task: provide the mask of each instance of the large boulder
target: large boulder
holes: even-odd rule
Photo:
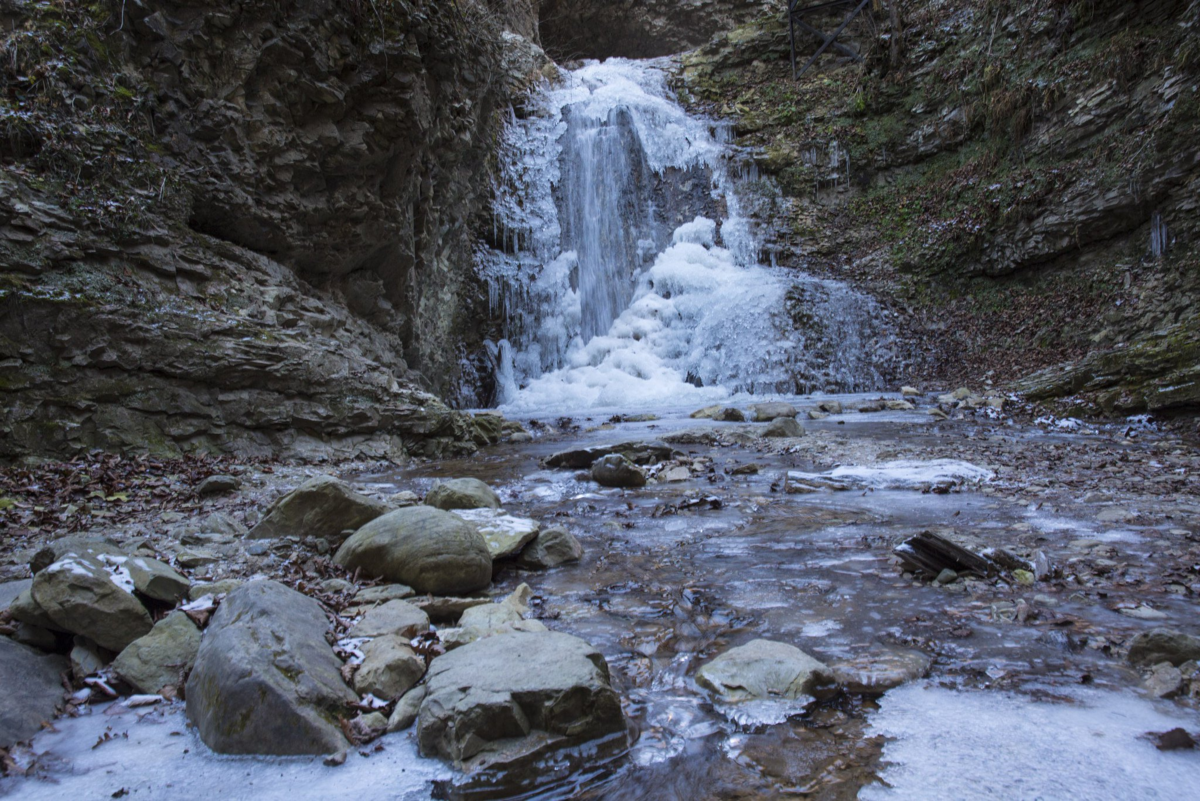
[[[456,515],[427,506],[416,506],[393,511],[370,522],[354,533],[337,551],[334,561],[350,570],[361,570],[364,574],[408,585],[418,592],[439,595],[450,595],[475,592],[488,586],[491,580],[492,558],[483,537],[468,523]]]
[[[1132,641],[1128,656],[1129,661],[1135,665],[1152,665],[1162,662],[1168,662],[1176,666],[1180,665],[1190,660],[1200,661],[1200,638],[1172,629],[1159,627],[1137,635]]]
[[[140,693],[158,694],[166,686],[180,686],[194,665],[201,642],[201,632],[187,615],[180,611],[175,611],[154,625],[150,633],[134,641],[122,651],[113,662],[113,670]]]
[[[563,526],[549,526],[538,533],[537,537],[522,550],[517,559],[517,564],[521,567],[529,569],[548,569],[562,564],[580,561],[584,549],[578,540]]]
[[[187,711],[205,744],[218,753],[291,755],[332,753],[348,747],[338,720],[358,697],[342,680],[341,663],[324,638],[329,622],[317,602],[279,583],[265,580],[248,582],[230,593],[215,613],[202,640],[194,667],[186,685]]]
[[[427,675],[427,693],[421,705],[417,736],[422,755],[443,757],[459,767],[470,769],[498,760],[514,761],[537,749],[575,744],[627,731],[619,698],[611,686],[605,658],[584,640],[559,632],[503,634],[478,640],[433,659]]]
[[[65,694],[60,675],[70,667],[67,660],[60,656],[42,655],[5,637],[0,637],[0,702],[0,748],[5,748],[31,737],[42,729],[42,723],[53,720]]]
[[[767,425],[762,434],[763,437],[774,438],[794,438],[804,436],[805,432],[804,428],[792,417],[779,417],[774,419]]]
[[[315,537],[340,542],[343,531],[356,529],[388,512],[388,507],[383,503],[354,492],[344,482],[329,476],[317,476],[278,499],[268,510],[265,516],[246,536],[256,539],[275,538],[287,536]]]
[[[697,684],[711,692],[716,700],[733,703],[755,699],[781,699],[791,700],[810,695],[815,687],[830,680],[828,668],[822,663],[796,647],[783,643],[759,639],[725,652],[700,668],[696,675]]]
[[[124,552],[115,544],[107,539],[84,535],[70,535],[52,541],[42,546],[33,556],[30,561],[31,572],[36,574],[55,562],[71,554],[82,557],[95,558],[105,555],[121,556]]]
[[[638,465],[651,464],[669,459],[677,452],[669,445],[660,441],[632,441],[617,444],[564,451],[554,454],[545,461],[548,467],[560,468],[583,469],[589,468],[601,457],[612,454],[619,454]]]
[[[485,482],[475,478],[457,478],[441,481],[435,484],[425,497],[425,504],[442,510],[469,509],[497,509],[501,505],[498,496]]]
[[[643,487],[647,482],[646,472],[622,455],[618,454],[610,454],[599,459],[592,465],[591,474],[593,480],[603,486],[621,488],[632,488]]]
[[[795,418],[798,413],[797,409],[790,404],[783,402],[769,402],[751,405],[750,409],[754,416],[754,422],[770,422],[778,418]]]
[[[119,563],[105,564],[97,558],[69,553],[36,574],[31,589],[32,598],[56,626],[64,630],[89,637],[102,647],[117,653],[152,629],[153,622],[147,610],[133,594],[133,582]]]

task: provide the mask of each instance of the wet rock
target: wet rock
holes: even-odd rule
[[[329,623],[317,602],[274,581],[251,581],[229,594],[212,618],[202,640],[195,664],[186,686],[187,711],[205,744],[219,753],[289,755],[334,753],[348,745],[337,721],[348,703],[358,698],[343,682],[340,671],[342,664],[324,638]]]
[[[657,478],[658,482],[667,483],[678,482],[690,480],[692,477],[691,471],[686,467],[680,466],[676,466],[662,472]]]
[[[703,666],[696,672],[696,680],[699,685],[712,693],[717,700],[732,703],[755,699],[786,699],[791,700],[810,695],[817,686],[831,679],[830,671],[825,665],[798,648],[787,644],[758,638],[742,646],[730,649]]]
[[[579,469],[589,468],[601,457],[613,454],[620,454],[636,465],[651,464],[667,460],[676,455],[676,451],[667,443],[658,441],[634,441],[608,446],[603,446],[559,452],[546,459],[546,466],[554,468]]]
[[[354,676],[354,688],[360,695],[369,693],[383,700],[393,700],[407,693],[424,675],[426,667],[424,658],[416,653],[409,645],[406,636],[390,635],[375,638],[362,647],[364,658]]]
[[[389,496],[388,500],[391,505],[396,508],[401,508],[419,504],[421,499],[417,494],[411,491],[402,491]]]
[[[713,419],[716,415],[723,407],[719,404],[702,408],[692,412],[689,416],[694,419]]]
[[[729,470],[729,475],[751,475],[759,473],[762,468],[758,463],[745,463],[747,464],[738,465]]]
[[[1197,745],[1190,733],[1179,727],[1166,732],[1152,733],[1158,750],[1164,751],[1192,749]]]
[[[940,585],[946,585],[954,583],[958,578],[958,573],[951,569],[947,568],[941,571],[936,577],[935,582]]]
[[[599,459],[592,465],[591,474],[593,480],[603,486],[621,488],[634,488],[646,486],[647,478],[643,470],[620,454],[610,454]]]
[[[373,637],[391,635],[397,635],[410,639],[428,630],[430,623],[428,615],[418,607],[403,600],[391,600],[369,610],[362,619],[352,627],[347,636],[354,637]]]
[[[1137,635],[1131,643],[1128,658],[1133,665],[1151,665],[1164,661],[1177,666],[1191,660],[1200,660],[1200,639],[1169,628],[1156,628],[1150,631]]]
[[[714,414],[712,420],[723,422],[746,422],[746,417],[742,411],[733,407],[725,407],[720,409]]]
[[[843,410],[842,404],[838,401],[834,400],[825,400],[817,403],[817,409],[822,412],[835,415],[842,414]]]
[[[909,386],[905,386],[900,389],[902,395],[906,397],[913,397],[918,396],[921,394],[919,390],[913,387]]]
[[[337,551],[333,561],[350,570],[360,570],[367,575],[410,586],[419,593],[450,595],[479,591],[491,583],[492,559],[485,540],[471,525],[454,514],[425,506],[417,506],[394,511],[375,519],[354,533]]]
[[[123,563],[130,575],[136,590],[144,596],[170,604],[174,604],[187,597],[190,589],[190,581],[163,562],[153,559],[133,555]]]
[[[167,686],[182,686],[184,679],[193,668],[201,643],[201,632],[187,615],[180,611],[174,611],[154,625],[150,633],[134,641],[117,655],[113,663],[114,672],[141,693],[158,694]]]
[[[517,559],[517,565],[530,569],[547,569],[563,564],[580,561],[584,549],[578,540],[563,526],[551,526],[541,530],[535,539],[522,550]]]
[[[1163,662],[1154,666],[1149,674],[1143,681],[1143,686],[1151,695],[1161,698],[1172,698],[1179,694],[1183,688],[1184,682],[1183,675],[1179,668],[1167,662]]]
[[[755,404],[750,406],[750,410],[753,415],[755,422],[771,422],[778,418],[793,418],[799,413],[791,404],[780,402],[772,402],[768,403]]]
[[[910,411],[916,408],[912,403],[904,400],[896,400],[889,400],[884,403],[884,409],[891,411]]]
[[[884,646],[876,646],[866,653],[848,660],[839,661],[829,666],[835,681],[849,692],[864,694],[879,694],[909,681],[924,677],[929,672],[932,662],[929,656],[921,651]]]
[[[64,691],[60,677],[70,666],[62,656],[44,655],[4,637],[0,637],[0,704],[0,748],[5,748],[30,738],[42,730],[42,723],[52,721],[63,701]]]
[[[536,521],[497,512],[492,509],[471,509],[467,510],[455,510],[455,514],[472,524],[483,538],[494,561],[513,557],[520,553],[523,548],[537,536],[540,526]]]
[[[246,536],[253,539],[263,539],[293,536],[324,538],[335,544],[341,544],[343,531],[357,529],[386,513],[389,509],[385,504],[357,493],[343,482],[329,476],[317,476],[276,500],[267,511],[264,517]]]
[[[427,691],[427,685],[421,684],[409,690],[397,703],[388,721],[387,732],[392,733],[408,729],[417,719],[419,712],[420,706],[424,699]]]
[[[240,480],[234,476],[226,475],[215,475],[205,478],[196,488],[196,494],[201,497],[206,497],[214,495],[223,494],[237,490],[240,486]]]
[[[108,650],[119,652],[135,639],[149,632],[153,624],[148,612],[132,593],[133,584],[126,576],[122,584],[119,571],[108,568],[97,559],[69,554],[39,572],[34,579],[31,592],[34,601],[60,629],[87,636]]]
[[[807,413],[808,418],[812,420],[818,420],[825,419],[829,417],[828,413],[815,410],[809,410]]]
[[[602,654],[583,640],[558,632],[504,634],[484,638],[435,658],[429,667],[426,695],[420,708],[417,736],[422,755],[439,756],[465,769],[496,761],[514,761],[546,748],[576,744],[611,735],[625,735],[626,725],[619,699],[610,684],[609,670]]]
[[[471,509],[497,509],[501,505],[498,496],[485,482],[475,478],[458,478],[438,482],[425,496],[425,504],[442,510]]]
[[[762,437],[775,438],[794,438],[804,436],[805,432],[804,428],[792,417],[780,417],[771,421],[766,427],[762,433]]]

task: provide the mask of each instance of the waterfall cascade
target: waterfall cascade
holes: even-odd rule
[[[525,119],[512,118],[501,147],[501,177],[496,188],[494,243],[478,253],[481,270],[488,283],[493,310],[503,313],[506,339],[492,345],[501,405],[516,412],[711,402],[737,393],[772,394],[873,389],[880,381],[872,356],[879,309],[870,299],[839,283],[762,265],[753,222],[743,215],[738,186],[756,175],[733,168],[723,129],[685,112],[671,97],[665,81],[668,62],[613,59],[564,73],[560,84],[544,88]]]

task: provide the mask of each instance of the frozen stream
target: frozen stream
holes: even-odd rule
[[[1159,752],[1146,734],[1182,727],[1196,733],[1200,720],[1192,707],[1143,695],[1139,675],[1101,647],[1164,623],[1195,632],[1195,604],[1185,596],[1147,595],[1126,577],[1093,585],[1054,579],[1026,588],[1003,580],[961,581],[944,588],[905,577],[890,558],[895,542],[929,528],[987,547],[1042,550],[1059,567],[1099,554],[1155,572],[1167,569],[1162,556],[1183,533],[1176,508],[1129,492],[1081,500],[1082,491],[1027,500],[1020,485],[1060,475],[1034,463],[1015,473],[1003,449],[1067,449],[1075,462],[1108,447],[1135,454],[1154,445],[1105,432],[1071,434],[980,420],[938,424],[916,412],[849,413],[807,423],[804,439],[772,442],[748,436],[755,426],[692,420],[680,411],[637,423],[606,423],[604,417],[577,417],[525,445],[497,446],[470,460],[437,462],[360,478],[365,490],[425,490],[438,477],[477,475],[497,488],[509,512],[569,526],[585,546],[583,562],[536,574],[505,568],[496,575],[495,595],[528,581],[536,594],[535,613],[550,628],[582,636],[603,651],[639,736],[629,753],[603,770],[582,773],[561,765],[546,767],[540,797],[690,799],[815,797],[820,798],[1186,799],[1200,786],[1200,758],[1195,751]],[[493,776],[476,787],[434,789],[450,776],[439,763],[418,757],[409,732],[386,736],[332,769],[318,761],[216,757],[197,740],[178,709],[112,715],[99,708],[86,718],[61,721],[34,741],[35,779],[4,780],[0,791],[13,798],[108,797],[124,788],[132,798],[298,798],[412,799],[436,796],[504,797]],[[876,670],[900,653],[919,651],[931,659],[929,674],[879,696],[840,693],[811,707],[767,702],[741,708],[717,708],[694,683],[695,669],[721,651],[760,637],[792,643],[826,662]],[[677,445],[694,478],[624,491],[599,488],[582,473],[544,469],[538,460],[565,448],[698,431],[691,444]],[[779,491],[784,473],[831,474],[839,468],[871,484],[852,491],[790,494]],[[967,482],[948,494],[926,493],[912,483],[918,464],[932,465],[928,478],[954,468]],[[1149,598],[1164,619],[1142,620],[1113,610]],[[1109,514],[1115,501],[1133,517]]]

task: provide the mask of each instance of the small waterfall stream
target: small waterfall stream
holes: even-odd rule
[[[517,412],[713,402],[741,393],[766,394],[871,390],[880,383],[876,360],[880,310],[871,299],[840,283],[762,265],[754,221],[743,214],[742,192],[757,174],[735,165],[724,129],[684,111],[672,98],[665,82],[670,62],[613,59],[564,73],[560,83],[544,88],[521,120],[513,116],[502,144],[500,181],[496,187],[494,243],[479,252],[480,268],[489,286],[493,311],[503,313],[506,338],[491,345],[502,407]]]

